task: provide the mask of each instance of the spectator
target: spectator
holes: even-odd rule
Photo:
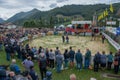
[[[7,61],[10,61],[10,55],[11,51],[8,44],[5,45],[6,58]]]
[[[2,40],[0,38],[0,52],[2,49]],[[0,35],[0,37],[1,37],[1,36]]]
[[[49,55],[49,51],[47,47],[45,53],[48,64],[48,66],[50,66]]]
[[[11,71],[10,73],[9,71],[8,78],[5,80],[17,80],[15,73]]]
[[[22,56],[20,51],[21,49],[21,47],[18,43],[16,46],[16,50],[18,59],[22,59]]]
[[[46,77],[47,65],[47,61],[44,55],[45,54],[41,54],[41,57],[39,61],[39,67],[41,75],[41,80],[44,80],[42,79]]]
[[[69,56],[68,49],[65,49],[64,56],[64,64],[65,62],[64,68],[67,69],[68,69]]]
[[[41,45],[38,50],[38,54],[40,54],[42,50],[42,49]]]
[[[30,67],[33,66],[34,66],[34,64],[31,60],[31,57],[29,56],[28,55],[27,59],[22,62],[23,65],[26,71],[30,71]]]
[[[94,61],[93,59],[94,65],[94,71],[97,72],[98,72],[100,62],[101,58],[101,56],[99,52],[97,52],[94,57]]]
[[[22,61],[23,61],[28,57],[26,56],[27,54],[24,48],[22,48],[20,52],[21,52],[22,57]]]
[[[70,67],[73,68],[74,66],[74,59],[75,51],[71,49],[73,48],[71,46],[70,49],[69,53],[70,59]]]
[[[16,60],[14,59],[12,59],[12,62],[10,66],[10,70],[14,72],[16,75],[20,74],[20,69],[18,65],[16,64]]]
[[[84,68],[86,69],[87,68],[88,69],[90,65],[91,57],[91,51],[88,49],[86,49],[85,57]]]
[[[105,55],[105,51],[103,51],[101,57],[101,66],[102,70],[105,70],[106,66],[107,56]]]
[[[35,71],[33,66],[30,67],[30,72],[29,73],[32,79],[33,80],[38,80],[38,76],[36,72]]]
[[[112,52],[110,52],[107,57],[107,61],[108,59],[107,64],[107,69],[110,70],[111,70],[111,66],[113,62],[113,56]]]
[[[55,54],[54,54],[52,49],[50,49],[49,56],[50,64],[50,68],[52,68],[53,69],[55,64],[54,63],[55,58]]]
[[[76,75],[75,74],[71,74],[70,76],[70,80],[76,80]]]
[[[59,52],[59,47],[56,47],[55,54],[56,56]]]
[[[78,49],[78,51],[75,56],[77,68],[80,70],[82,69],[82,62],[83,58],[82,57],[82,52],[81,54],[80,49]]]
[[[32,79],[28,71],[25,71],[22,73],[23,77],[22,79],[19,80],[32,80]]]
[[[56,67],[57,65],[56,69],[59,74],[61,71],[61,69],[63,61],[63,57],[61,53],[59,52],[57,56],[56,54]]]
[[[118,74],[119,68],[118,59],[118,55],[115,55],[114,62],[114,73],[117,74]]]
[[[118,63],[120,69],[120,48],[118,51]]]

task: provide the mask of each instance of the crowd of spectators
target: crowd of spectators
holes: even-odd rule
[[[36,72],[34,68],[34,60],[37,61],[38,61],[39,65],[38,64],[40,71],[41,75],[41,79],[44,80],[45,80],[48,67],[51,69],[56,70],[57,73],[59,73],[64,69],[73,69],[75,66],[75,62],[76,64],[76,69],[80,70],[85,69],[91,69],[91,58],[92,58],[91,54],[91,50],[87,49],[86,50],[85,56],[83,56],[83,54],[79,48],[78,51],[74,51],[74,50],[71,46],[69,49],[65,49],[64,53],[61,53],[59,47],[55,47],[57,48],[55,50],[47,48],[40,46],[38,50],[35,46],[29,46],[29,44],[26,44],[25,46],[21,43],[19,41],[20,38],[27,36],[30,34],[34,35],[39,34],[39,29],[15,29],[11,30],[3,30],[2,32],[3,34],[0,40],[1,41],[0,48],[1,50],[3,45],[5,50],[6,55],[6,59],[7,61],[11,61],[12,60],[11,64],[9,65],[10,69],[10,71],[7,77],[5,76],[3,77],[0,76],[1,79],[0,80],[4,80],[4,77],[7,79],[8,78],[13,78],[13,80],[16,80],[16,75],[18,75],[22,73],[23,75],[22,77],[26,78],[29,80],[37,80],[38,76],[37,77]],[[112,52],[110,52],[107,56],[104,50],[101,54],[99,51],[95,54],[93,61],[94,65],[94,71],[98,72],[99,69],[102,69],[103,71],[107,68],[109,70],[111,70],[113,63],[114,73],[116,74],[118,73],[120,65],[120,49],[114,56]],[[17,54],[17,58],[22,61],[22,64],[24,68],[24,70],[25,71],[21,72],[22,71],[17,63],[15,59],[16,57]],[[50,72],[48,74],[52,75],[50,73]],[[74,76],[73,74],[72,76]]]

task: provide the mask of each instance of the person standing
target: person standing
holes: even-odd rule
[[[67,34],[66,37],[66,43],[69,43],[69,38]]]
[[[26,71],[30,71],[30,67],[35,65],[34,64],[32,61],[30,56],[28,56],[27,59],[25,59],[22,63]]]
[[[63,55],[59,52],[57,56],[56,54],[56,64],[57,68],[56,69],[59,74],[61,71],[61,69],[63,61]]]
[[[63,34],[62,36],[62,38],[63,44],[65,42],[65,38]]]
[[[101,57],[101,67],[103,71],[106,67],[107,56],[105,55],[105,51],[103,51]]]
[[[34,66],[31,66],[30,69],[29,73],[32,79],[33,80],[38,80],[38,76],[34,69]]]
[[[39,67],[41,75],[41,80],[44,80],[42,79],[46,77],[47,65],[47,59],[46,59],[44,54],[41,54],[41,58],[39,60]]]
[[[50,68],[52,68],[53,69],[55,64],[54,63],[55,58],[55,54],[52,49],[50,49],[49,56],[50,64]]]
[[[104,45],[105,38],[104,34],[103,36],[102,34],[102,42]]]
[[[20,74],[20,69],[18,65],[16,64],[16,60],[14,59],[12,59],[12,62],[10,66],[10,70],[14,72],[16,75]]]
[[[68,68],[69,56],[68,49],[65,49],[64,56],[64,61],[65,65],[64,63],[64,68],[67,69]]]
[[[111,66],[113,62],[113,56],[112,52],[110,52],[107,57],[107,69],[110,70],[111,70]]]
[[[84,68],[87,69],[89,68],[91,59],[91,51],[88,49],[86,49],[85,58]]]
[[[70,59],[70,67],[73,68],[74,66],[74,59],[75,51],[71,49],[73,48],[71,46],[70,49],[69,53]]]
[[[59,51],[59,47],[56,47],[55,54],[56,56],[58,54],[60,50]]]
[[[10,55],[11,51],[8,44],[5,45],[6,58],[7,61],[10,61]]]
[[[81,54],[80,49],[78,49],[78,51],[75,55],[76,65],[77,63],[77,67],[80,71],[82,68],[82,60],[83,62],[82,53]]]
[[[114,60],[113,65],[114,63],[114,73],[117,74],[118,74],[119,68],[119,63],[118,58],[118,54],[115,54]]]
[[[22,59],[22,55],[20,51],[21,51],[21,47],[20,44],[17,44],[16,46],[16,50],[18,59]]]
[[[95,55],[93,60],[94,64],[94,71],[97,72],[98,72],[100,62],[101,58],[101,56],[99,52],[98,51]]]
[[[2,49],[2,44],[3,46],[2,40],[1,38],[0,41],[0,52]]]
[[[120,69],[120,48],[118,51],[118,63]]]

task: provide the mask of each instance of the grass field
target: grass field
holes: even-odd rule
[[[74,48],[75,50],[79,48],[81,49],[84,54],[85,49],[89,47],[93,54],[97,51],[100,50],[105,50],[107,52],[111,51],[115,52],[116,50],[106,41],[105,40],[105,44],[101,44],[101,40],[100,39],[97,41],[90,41],[91,38],[89,37],[78,37],[80,38],[76,37],[70,36],[70,44],[62,43],[61,36],[47,36],[45,37],[33,40],[31,43],[31,45],[39,47],[40,46],[51,48],[55,49],[56,45],[57,47],[58,45],[63,52],[64,48],[69,48],[69,46],[73,46],[73,50]],[[74,69],[63,70],[61,73],[56,73],[56,71],[54,70],[49,70],[52,71],[53,75],[52,76],[53,80],[69,80],[69,75],[73,73],[77,76],[77,80],[90,80],[91,77],[93,77],[97,79],[98,80],[118,80],[120,79],[106,78],[102,77],[102,74],[105,73],[113,73],[113,70],[109,71],[106,70],[104,71],[99,70],[99,72],[94,72],[93,70],[89,70],[83,69],[80,71],[78,71],[74,66]],[[10,64],[10,62],[6,61],[5,54],[5,52],[4,51],[0,51],[0,64]],[[38,63],[35,60],[35,70],[39,73]],[[17,59],[17,63],[23,71],[23,66],[21,65],[21,61]],[[76,46],[77,45],[79,46]],[[120,75],[120,72],[119,73]]]

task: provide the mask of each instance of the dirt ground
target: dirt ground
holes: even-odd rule
[[[101,39],[99,36],[96,40],[91,41],[91,37],[86,36],[88,37],[81,36],[77,37],[78,36],[69,36],[69,43],[67,44],[68,43],[63,43],[62,41],[62,37],[60,36],[44,36],[46,37],[42,37],[35,39],[29,43],[31,47],[37,46],[35,47],[39,48],[39,46],[43,46],[42,47],[51,49],[56,50],[54,49],[58,46],[62,53],[63,53],[65,49],[69,49],[69,48],[71,45],[76,52],[79,48],[81,50],[82,54],[85,54],[87,48],[89,48],[91,51],[93,56],[98,50],[100,52],[105,51],[107,55],[109,52],[109,45],[107,41],[106,40],[104,44],[102,44]]]

